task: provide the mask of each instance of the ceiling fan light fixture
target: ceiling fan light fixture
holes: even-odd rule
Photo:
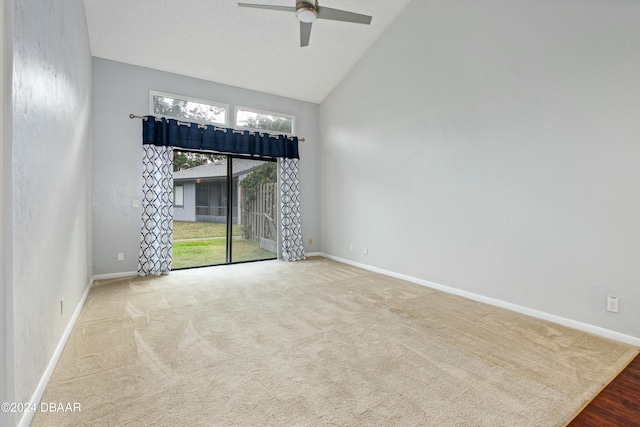
[[[286,12],[294,12],[300,23],[300,46],[304,47],[309,45],[310,33],[311,33],[312,23],[319,19],[347,22],[367,25],[371,23],[372,17],[367,15],[360,14],[338,9],[319,7],[318,0],[297,0],[294,7],[283,6],[279,5],[269,5],[246,3],[238,3],[239,7],[244,7],[274,10]]]
[[[314,7],[310,6],[299,6],[296,11],[296,16],[300,22],[308,23],[312,23],[316,20],[318,16],[317,12]]]

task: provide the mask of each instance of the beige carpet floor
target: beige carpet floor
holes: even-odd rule
[[[45,392],[42,402],[81,403],[81,412],[36,413],[31,426],[393,426],[563,426],[637,354],[637,348],[321,258],[313,258],[303,262],[291,263],[276,261],[181,271],[160,278],[132,278],[103,281],[94,286]]]

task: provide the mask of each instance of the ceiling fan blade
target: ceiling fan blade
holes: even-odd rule
[[[300,45],[301,47],[305,47],[309,45],[310,36],[312,25],[312,23],[310,23],[300,22]]]
[[[238,3],[238,6],[243,7],[262,9],[266,9],[273,10],[289,12],[296,12],[296,8],[292,7],[273,5],[249,4],[251,3]]]
[[[333,20],[340,21],[363,24],[367,24],[367,25],[371,23],[372,17],[367,15],[359,14],[342,10],[329,8],[320,6],[318,9],[318,18],[323,19]]]

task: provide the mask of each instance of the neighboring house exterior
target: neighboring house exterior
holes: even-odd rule
[[[181,221],[226,223],[227,209],[227,160],[222,160],[183,170],[174,172],[174,221]],[[242,189],[240,182],[257,167],[265,163],[264,161],[248,159],[233,159],[232,188],[232,224],[241,224],[241,218],[238,214],[241,210],[241,193]]]

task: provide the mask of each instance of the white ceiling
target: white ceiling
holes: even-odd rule
[[[94,56],[260,91],[312,102],[320,103],[341,80],[388,26],[408,4],[411,0],[320,0],[320,7],[324,6],[374,16],[371,25],[366,25],[324,20],[318,20],[313,25],[309,47],[299,47],[299,24],[294,13],[238,7],[235,0],[191,0],[187,1],[165,0],[85,0],[91,49]],[[249,3],[294,6],[296,0],[240,0]]]

